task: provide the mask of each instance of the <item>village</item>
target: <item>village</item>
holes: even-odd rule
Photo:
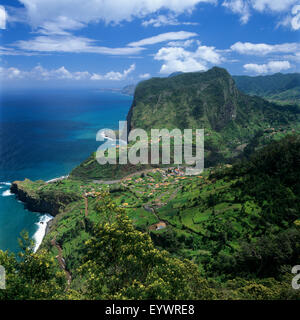
[[[155,214],[155,210],[164,206],[176,196],[186,182],[196,179],[198,180],[203,178],[203,176],[186,176],[184,167],[157,168],[138,173],[121,179],[114,183],[105,184],[105,182],[91,185],[81,185],[80,190],[85,201],[85,212],[88,216],[89,199],[94,199],[94,202],[105,191],[109,192],[118,206],[125,209],[128,214],[134,219],[139,215],[139,220],[143,222],[143,218],[149,231],[161,230],[167,228],[167,222],[162,220]]]

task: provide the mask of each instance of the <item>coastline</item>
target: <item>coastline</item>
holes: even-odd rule
[[[46,227],[44,237],[50,232],[50,229],[53,223],[54,216],[53,219],[49,220],[46,224]]]
[[[37,252],[45,236],[47,231],[49,232],[48,226],[51,221],[52,221],[54,217],[48,214],[45,214],[41,215],[40,219],[36,224],[38,227],[37,231],[36,231],[32,237],[33,240],[35,241],[34,252]]]
[[[68,175],[64,176],[63,176],[56,178],[51,179],[47,181],[45,182],[47,183],[53,183],[59,181],[61,181],[68,178],[70,176]]]
[[[50,231],[50,229],[53,223],[53,220],[56,214],[54,215],[43,210],[41,212],[37,212],[40,214],[40,220],[36,223],[35,223],[38,227],[37,231],[36,231],[32,237],[32,238],[35,242],[34,251],[35,252],[38,250],[42,243],[45,237]],[[17,197],[18,201],[22,202],[24,205],[28,206],[28,202],[26,200],[27,197],[20,199],[20,195],[15,188],[15,182],[11,183],[9,183],[10,187],[6,192],[10,195],[14,195]],[[53,183],[64,180],[69,178],[69,174],[63,176],[51,179],[45,182],[48,183],[46,184]],[[119,141],[122,143],[127,143],[123,141],[116,139],[116,140],[109,137],[104,132],[100,135],[102,135],[104,139],[115,142]],[[38,213],[34,210],[30,210],[30,208],[27,208],[28,211]],[[8,186],[8,183],[4,183],[7,184]]]
[[[54,216],[47,212],[36,212],[35,210],[31,210],[27,208],[27,210],[33,213],[38,213],[40,217],[39,216],[39,221],[34,224],[38,227],[34,234],[32,235],[31,239],[33,239],[35,243],[34,246],[34,252],[37,252],[42,243],[45,236],[49,233],[52,223]],[[20,199],[17,193],[13,192],[12,192],[11,188],[6,191],[10,195],[14,195],[14,193],[17,198],[17,201],[20,201],[25,206],[29,204],[24,200],[26,199]],[[46,181],[46,183],[52,183],[66,179],[70,176],[68,175],[64,176],[63,176]],[[10,184],[11,187],[14,184]],[[8,185],[8,183],[5,184]]]

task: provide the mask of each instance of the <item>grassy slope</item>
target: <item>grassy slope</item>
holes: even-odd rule
[[[258,76],[254,77],[244,76],[233,76],[238,88],[242,91],[248,94],[253,95],[257,95],[265,98],[271,101],[275,101],[284,104],[296,104],[300,105],[300,73],[288,74],[284,74],[278,73],[273,75],[267,76]]]
[[[299,247],[300,206],[299,202],[300,192],[299,178],[300,174],[300,138],[298,134],[273,143],[267,148],[259,152],[247,162],[243,162],[230,166],[220,167],[204,172],[203,176],[189,177],[175,176],[160,169],[156,169],[142,177],[138,176],[125,180],[121,183],[109,186],[89,183],[82,183],[69,179],[51,184],[36,183],[25,181],[23,187],[33,193],[52,193],[53,189],[62,193],[75,193],[80,197],[85,192],[97,193],[109,189],[112,197],[117,205],[124,207],[138,229],[149,232],[156,246],[164,248],[178,257],[192,259],[198,264],[203,276],[219,279],[243,278],[261,280],[273,277],[278,279],[289,270],[290,266],[297,263],[300,256]],[[76,272],[84,252],[84,241],[90,237],[91,226],[105,219],[95,210],[97,199],[93,197],[88,197],[88,214],[86,218],[84,199],[71,203],[55,218],[50,232],[46,237],[42,245],[55,255],[58,253],[51,245],[51,241],[54,237],[63,249],[63,255],[73,275],[72,287],[78,288],[81,284]],[[167,222],[167,228],[155,231],[148,228],[161,220]],[[253,257],[252,252],[258,252]]]

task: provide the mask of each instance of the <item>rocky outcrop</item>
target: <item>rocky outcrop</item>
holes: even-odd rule
[[[128,130],[136,128],[140,128],[148,130],[152,128],[177,128],[181,129],[192,128],[207,128],[220,131],[237,118],[239,100],[239,93],[231,76],[225,69],[215,67],[206,72],[186,73],[166,78],[155,78],[139,83],[136,89],[133,102],[127,117],[128,125]]]
[[[80,199],[78,195],[71,193],[69,194],[61,192],[58,190],[54,192],[46,192],[40,191],[38,186],[35,186],[35,189],[31,187],[31,186],[37,183],[34,183],[29,180],[23,181],[17,181],[13,182],[10,189],[12,193],[16,194],[17,198],[24,203],[27,209],[34,212],[45,213],[52,214],[50,215],[55,216],[58,214],[70,203]]]

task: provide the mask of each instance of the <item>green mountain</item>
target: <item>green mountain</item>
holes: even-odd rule
[[[136,89],[133,103],[128,115],[129,130],[133,128],[140,128],[148,130],[152,128],[165,128],[169,129],[176,128],[182,129],[191,128],[205,128],[205,147],[207,151],[206,158],[208,164],[225,161],[235,156],[245,143],[249,142],[258,131],[274,128],[276,132],[280,130],[285,131],[299,124],[299,109],[293,106],[289,106],[285,109],[258,97],[252,97],[241,92],[237,88],[233,79],[225,69],[215,67],[206,72],[186,73],[169,78],[155,78],[139,83]]]
[[[168,77],[170,78],[178,75],[183,74],[183,72],[179,71],[178,72],[174,72],[169,75]]]
[[[170,129],[175,128],[183,129],[188,128],[204,128],[210,131],[214,131],[226,137],[231,130],[235,131],[237,137],[248,137],[258,128],[263,128],[264,126],[285,125],[290,120],[297,120],[292,108],[285,113],[284,109],[280,108],[275,104],[269,103],[264,100],[257,97],[251,97],[240,92],[237,88],[233,79],[225,69],[215,67],[206,72],[186,73],[169,78],[155,78],[139,83],[136,89],[133,103],[128,115],[127,119],[130,125],[129,129],[136,128],[150,129],[151,128],[166,128]]]
[[[238,90],[233,79],[225,69],[215,67],[206,72],[185,73],[176,75],[170,78],[154,78],[139,83],[136,88],[133,103],[127,117],[128,129],[141,128],[149,131],[153,128],[205,129],[205,166],[209,167],[221,163],[230,163],[236,158],[242,155],[245,149],[248,155],[255,149],[264,145],[272,140],[281,138],[293,130],[299,130],[300,109],[296,106],[290,105],[283,107],[277,104],[269,102],[259,97],[246,95]],[[107,180],[118,179],[136,171],[136,166],[128,165],[100,166],[93,155],[70,173],[73,178],[94,180],[101,179]],[[146,166],[140,165],[139,170],[149,169],[150,165]]]
[[[275,101],[283,103],[289,103],[296,104],[300,105],[300,73],[287,74],[277,73],[276,74],[265,76],[258,76],[254,77],[246,76],[233,76],[233,80],[234,79],[239,90],[247,94],[260,96],[272,101]]]

